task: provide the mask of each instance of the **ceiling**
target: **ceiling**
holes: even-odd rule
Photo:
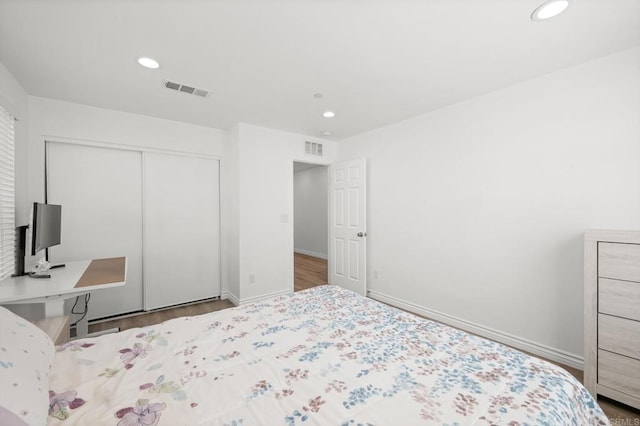
[[[239,121],[319,137],[324,130],[334,133],[326,139],[339,140],[563,68],[640,44],[640,0],[575,0],[564,14],[545,22],[532,22],[530,14],[543,0],[255,0],[215,1],[193,0],[0,0],[0,59],[30,94],[225,129]],[[212,94],[205,99],[164,89],[163,78],[211,90]],[[139,56],[151,56],[162,64],[158,70],[143,69],[135,62]],[[336,117],[329,119],[320,116],[325,109],[335,111]]]

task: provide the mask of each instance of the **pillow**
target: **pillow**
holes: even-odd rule
[[[49,403],[49,371],[55,355],[55,348],[51,339],[35,325],[0,306],[0,423],[13,425],[32,424],[42,425],[47,422]]]

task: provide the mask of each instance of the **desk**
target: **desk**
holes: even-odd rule
[[[52,278],[32,278],[28,276],[10,277],[0,281],[0,304],[29,304],[40,303],[44,304],[45,318],[64,316],[64,301],[93,291],[126,285],[126,257],[119,258],[99,259],[67,262],[65,267],[48,270]],[[78,337],[86,336],[88,329],[86,315],[76,328]]]

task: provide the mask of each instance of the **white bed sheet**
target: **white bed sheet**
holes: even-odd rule
[[[609,424],[606,417],[584,387],[565,370],[502,345],[408,314],[338,287],[326,286],[196,317],[179,318],[154,326],[88,339],[80,340],[58,347],[50,379],[49,424],[188,425],[377,425],[448,424],[572,425]]]

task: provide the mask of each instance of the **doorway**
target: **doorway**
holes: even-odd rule
[[[299,162],[294,162],[294,251],[294,291],[298,291],[321,285],[328,284],[328,270],[327,266],[328,252],[328,166]]]

